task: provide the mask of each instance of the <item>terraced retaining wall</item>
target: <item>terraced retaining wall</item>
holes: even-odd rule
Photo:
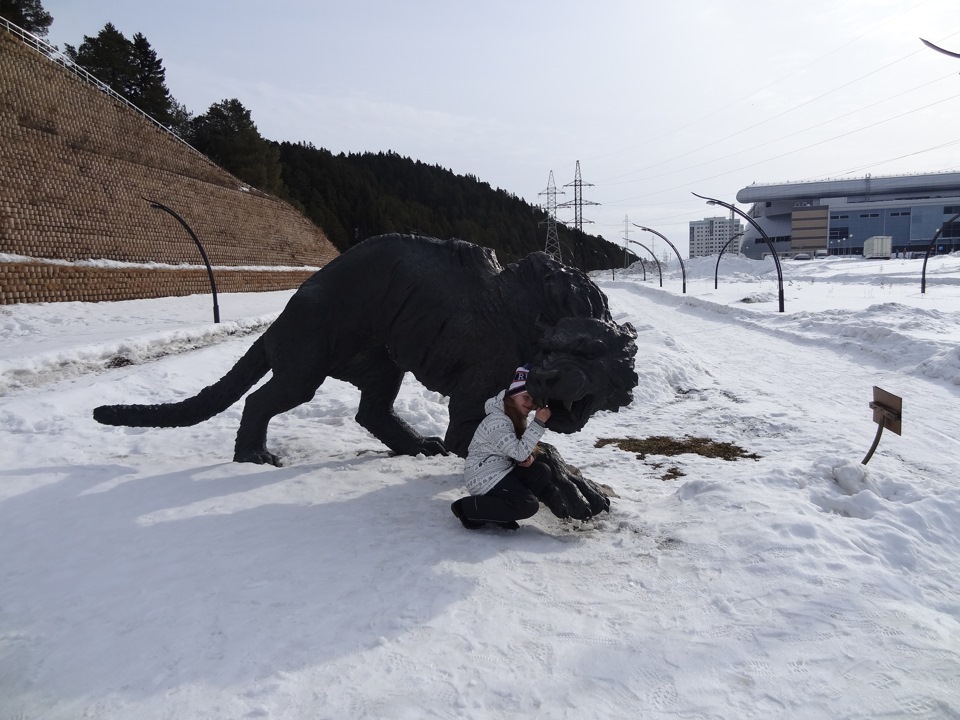
[[[212,264],[231,268],[216,270],[217,289],[222,292],[272,290],[295,286],[338,254],[323,232],[289,204],[246,185],[129,106],[87,82],[0,25],[0,303],[114,300],[209,292],[207,276],[195,244],[175,218],[150,206],[149,200],[166,205],[181,215],[201,240]],[[42,263],[43,258],[69,263],[90,260],[112,260],[132,266],[101,267]],[[190,268],[143,268],[144,263],[197,266]]]

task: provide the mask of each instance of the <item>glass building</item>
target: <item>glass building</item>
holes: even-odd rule
[[[861,255],[865,240],[875,236],[891,236],[894,254],[925,253],[937,231],[941,230],[934,252],[942,253],[960,250],[960,219],[949,221],[960,212],[960,172],[893,176],[762,185],[754,184],[739,191],[736,198],[739,203],[753,203],[749,213],[771,238],[779,255],[787,257],[802,253],[811,255]],[[748,256],[760,259],[770,251],[757,229],[750,226],[745,234],[741,252]]]

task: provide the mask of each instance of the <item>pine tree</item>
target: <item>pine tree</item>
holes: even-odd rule
[[[165,70],[161,61],[144,35],[138,33],[134,36],[131,48],[132,81],[129,91],[128,99],[135,105],[162,124],[168,127],[172,122],[172,100],[165,82]]]
[[[169,129],[188,142],[192,132],[192,124],[193,114],[182,104],[171,98],[170,119]]]
[[[8,20],[23,29],[39,37],[46,37],[54,18],[42,6],[40,0],[0,0],[0,16]]]
[[[165,70],[161,61],[145,36],[138,32],[131,42],[111,23],[107,23],[96,37],[85,36],[78,49],[70,45],[65,45],[65,54],[72,60],[161,124],[181,134],[189,118],[189,113],[173,99],[165,83]]]
[[[213,161],[245,182],[265,192],[283,195],[283,187],[280,174],[279,149],[261,136],[252,120],[250,113],[238,99],[228,99],[212,105],[206,113],[193,119],[190,139],[195,148],[207,155]]]
[[[108,22],[95,37],[86,36],[78,49],[66,43],[64,52],[70,59],[93,75],[117,93],[128,98],[134,86],[133,45],[113,24]]]

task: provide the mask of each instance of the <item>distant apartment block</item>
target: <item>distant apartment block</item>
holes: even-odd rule
[[[689,222],[689,257],[692,258],[719,254],[726,244],[735,236],[743,233],[743,223],[738,219],[732,219],[725,217],[714,217]],[[740,240],[736,240],[727,251],[736,251],[739,247]]]
[[[811,255],[862,255],[865,241],[876,236],[891,236],[893,254],[924,253],[939,229],[940,233],[934,253],[946,253],[960,248],[960,220],[950,221],[960,210],[960,172],[937,173],[762,185],[755,184],[738,191],[736,198],[739,203],[753,203],[749,213],[770,237],[779,255],[788,256],[804,253]],[[749,257],[760,258],[769,253],[766,243],[758,231],[750,226],[744,236],[742,252]]]

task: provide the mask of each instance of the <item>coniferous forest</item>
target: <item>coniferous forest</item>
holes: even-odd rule
[[[547,213],[506,191],[494,188],[472,175],[462,175],[391,152],[336,154],[308,143],[274,142],[261,136],[251,116],[239,99],[224,99],[196,117],[176,101],[166,84],[163,63],[144,35],[138,32],[129,40],[109,21],[96,36],[85,36],[78,46],[65,45],[66,56],[245,183],[290,202],[322,229],[341,252],[367,237],[390,232],[417,233],[442,238],[458,238],[494,249],[503,264],[545,248]],[[557,224],[563,262],[588,270],[623,266],[624,249],[603,239]],[[0,0],[0,15],[43,38],[54,20],[38,0]]]
[[[442,238],[455,237],[494,249],[502,263],[514,261],[533,251],[544,249],[547,217],[544,211],[501,189],[495,189],[475,177],[459,175],[435,165],[430,165],[390,152],[337,155],[305,143],[283,143],[278,145],[281,170],[287,198],[323,229],[340,251],[369,236],[389,232],[420,233]],[[558,234],[565,263],[589,269],[623,266],[623,249],[598,238],[558,225]]]

